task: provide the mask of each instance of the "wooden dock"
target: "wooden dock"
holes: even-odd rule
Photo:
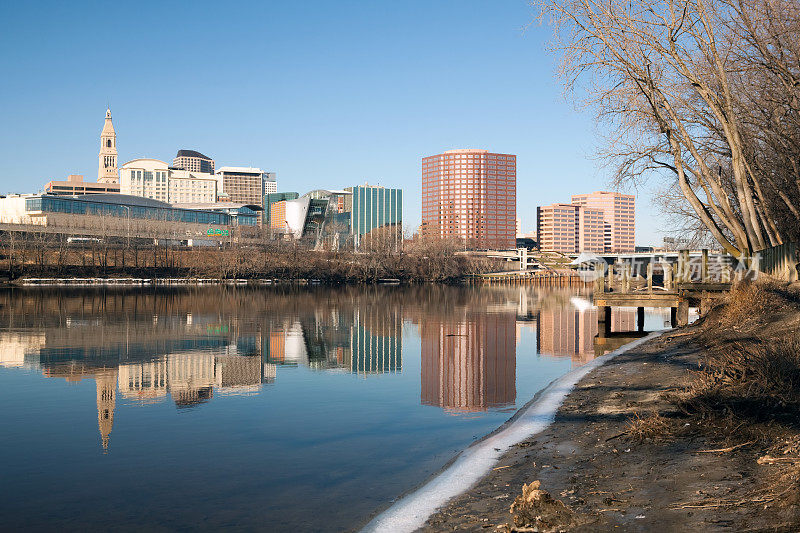
[[[530,270],[528,271],[516,271],[491,273],[469,276],[466,281],[470,284],[496,284],[519,285],[532,285],[552,287],[584,287],[592,283],[586,281],[576,270]]]
[[[687,325],[690,307],[699,307],[702,315],[714,299],[723,297],[730,291],[735,274],[731,264],[722,261],[710,262],[708,250],[703,250],[700,260],[691,262],[688,251],[679,253],[676,262],[652,261],[647,263],[645,277],[633,275],[633,265],[629,263],[610,264],[604,275],[598,275],[594,288],[594,302],[598,309],[598,335],[605,338],[611,334],[611,311],[613,307],[637,307],[637,331],[644,331],[644,307],[669,307],[671,311],[671,322],[673,327]],[[712,265],[714,272],[710,272]]]

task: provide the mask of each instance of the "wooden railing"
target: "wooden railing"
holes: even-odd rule
[[[798,251],[800,251],[796,243],[786,243],[759,251],[759,260],[758,270],[763,273],[782,281],[791,282],[798,281],[798,271],[797,266],[800,261],[798,258]]]
[[[732,257],[720,254],[710,255],[708,250],[703,250],[699,257],[690,257],[689,251],[678,251],[677,261],[671,261],[664,258],[658,258],[658,253],[646,260],[644,272],[635,272],[634,265],[630,262],[608,264],[605,276],[598,276],[595,282],[595,291],[600,292],[615,292],[619,293],[642,292],[648,293],[659,292],[677,292],[679,288],[690,286],[702,286],[727,288],[737,275]]]

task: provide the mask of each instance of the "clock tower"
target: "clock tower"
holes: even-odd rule
[[[107,109],[104,125],[101,134],[101,148],[99,154],[99,164],[98,177],[97,181],[100,183],[118,183],[117,155],[116,134],[112,123],[112,119],[110,109]]]

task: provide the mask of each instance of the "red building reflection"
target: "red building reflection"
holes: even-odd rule
[[[570,357],[574,365],[578,366],[587,362],[596,356],[594,341],[597,334],[597,308],[581,310],[567,306],[565,307],[555,307],[539,311],[536,318],[537,326],[537,342],[538,352],[543,355]],[[636,311],[632,309],[615,309],[612,315],[612,332],[636,331]]]
[[[422,322],[420,327],[422,367],[421,376],[421,403],[425,405],[435,405],[454,412],[471,412],[514,403],[516,398],[516,317],[512,312],[503,314],[473,315],[468,314],[461,319],[439,320],[431,317]]]

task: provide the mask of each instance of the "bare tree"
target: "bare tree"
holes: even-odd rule
[[[638,181],[652,170],[669,176],[672,186],[677,187],[696,218],[727,251],[740,256],[782,242],[800,219],[797,208],[800,184],[788,194],[774,173],[775,153],[761,162],[756,145],[757,129],[766,123],[759,110],[776,106],[796,117],[798,101],[787,98],[773,101],[761,86],[786,87],[796,79],[798,64],[787,29],[797,27],[798,6],[791,0],[540,0],[535,3],[556,23],[556,48],[563,53],[561,74],[568,90],[586,89],[587,102],[595,107],[599,118],[616,131],[602,155],[615,163],[617,182]],[[776,138],[797,143],[796,133],[783,130]],[[767,135],[779,153],[781,141]]]

